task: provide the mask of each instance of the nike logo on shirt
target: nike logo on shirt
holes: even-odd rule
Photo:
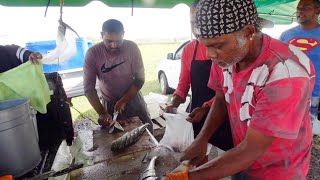
[[[123,62],[113,65],[109,67],[105,67],[105,62],[101,67],[101,72],[104,73],[110,72],[111,70],[120,65],[124,63],[125,62],[127,61],[123,61]]]

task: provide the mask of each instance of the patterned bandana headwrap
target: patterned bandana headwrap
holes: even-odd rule
[[[201,0],[197,7],[195,33],[200,37],[207,38],[211,38],[222,35],[231,33],[237,31],[241,29],[245,26],[251,24],[255,24],[257,20],[258,16],[257,10],[253,0]]]

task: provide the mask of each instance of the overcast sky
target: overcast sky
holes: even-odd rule
[[[190,38],[191,34],[189,22],[189,6],[182,4],[178,5],[171,9],[158,9],[136,8],[133,11],[133,16],[131,16],[131,8],[111,8],[98,1],[94,1],[83,7],[64,7],[63,20],[73,28],[83,37],[92,37],[98,39],[100,38],[101,25],[106,20],[112,18],[118,19],[123,22],[126,31],[125,38],[136,41],[148,39],[156,41],[160,39],[171,40],[177,39]],[[0,44],[16,44],[24,46],[26,42],[31,42],[51,40],[55,40],[57,31],[60,8],[56,7],[49,7],[46,18],[44,17],[45,7],[6,7],[0,6],[1,25],[0,34]],[[274,37],[278,37],[282,31],[291,26],[277,26],[277,30],[272,29],[264,31]]]
[[[181,4],[171,9],[159,9],[135,8],[133,11],[133,16],[131,16],[131,8],[111,8],[98,1],[95,1],[83,7],[64,7],[63,20],[78,32],[83,37],[89,37],[100,38],[101,25],[106,19],[114,18],[123,22],[126,31],[125,38],[133,40],[154,38],[155,39],[163,39],[161,38],[171,39],[183,37],[190,37],[189,14],[189,6]],[[6,7],[0,6],[1,25],[0,34],[0,44],[11,43],[22,45],[26,42],[31,42],[55,39],[57,30],[60,9],[57,7],[49,7],[46,18],[44,17],[45,7],[25,7],[21,8],[13,7]]]

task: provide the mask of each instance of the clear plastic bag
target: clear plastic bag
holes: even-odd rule
[[[188,115],[187,113],[178,112],[177,114],[165,113],[163,115],[166,120],[166,126],[165,133],[163,137],[160,141],[160,144],[172,149],[177,152],[182,152],[184,151],[190,146],[194,139],[194,134],[192,125],[190,122],[186,121],[186,119]]]
[[[160,117],[160,113],[158,112],[162,112],[160,110],[159,104],[164,104],[168,101],[168,97],[160,94],[155,94],[157,93],[150,92],[148,95],[144,96],[144,99],[147,105],[148,110],[152,120],[153,119]]]
[[[77,35],[74,32],[67,28],[65,34],[61,31],[58,31],[56,42],[56,48],[48,53],[43,55],[42,63],[45,64],[59,64],[65,62],[71,58],[72,56],[76,54],[77,50],[76,43],[76,39]]]

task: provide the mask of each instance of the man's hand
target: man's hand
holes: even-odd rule
[[[207,144],[208,144],[207,140],[200,138],[197,137],[190,146],[184,153],[180,159],[181,162],[187,160],[189,160],[189,164],[192,165],[196,166],[200,164],[202,162],[206,155],[207,149]]]
[[[119,100],[115,105],[114,110],[115,112],[119,112],[121,115],[125,109],[127,103],[121,100]]]
[[[170,103],[166,104],[167,106],[164,110],[164,112],[169,113],[177,114],[175,113],[177,113],[177,109],[179,106],[183,101],[183,100],[180,96],[176,95],[173,95],[172,100]]]
[[[111,115],[108,113],[104,113],[106,114],[100,114],[99,116],[98,123],[104,128],[108,127],[110,124],[112,120],[112,119]]]
[[[202,165],[189,171],[189,179],[222,179],[223,177],[230,176],[244,170],[246,170],[259,158],[264,154],[276,138],[271,136],[265,135],[260,132],[253,129],[249,127],[247,131],[245,139],[239,144],[237,146],[230,150]]]
[[[166,109],[163,109],[164,112],[169,113],[176,114],[177,112],[177,107],[172,104],[166,104],[168,105],[164,108]]]
[[[30,61],[34,64],[39,64],[39,60],[42,59],[42,55],[38,52],[34,52],[30,54],[29,57],[29,61]]]
[[[206,106],[202,107],[195,108],[192,112],[191,112],[186,120],[190,122],[191,123],[197,123],[201,121],[208,113],[210,109],[210,107]]]

